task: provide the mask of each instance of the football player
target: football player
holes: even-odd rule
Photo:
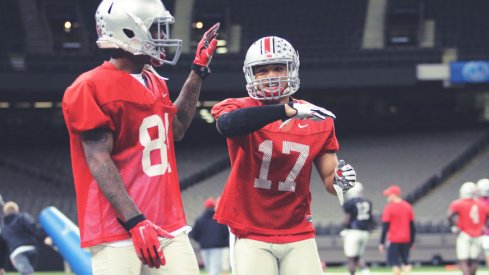
[[[479,192],[479,201],[483,203],[485,205],[489,207],[489,179],[485,178],[482,178],[484,179],[480,179],[477,183],[477,187]],[[483,234],[481,237],[482,248],[484,252],[486,261],[486,265],[487,265],[489,269],[489,228],[485,227],[483,230]]]
[[[208,67],[217,44],[218,23],[208,30],[198,45],[192,69],[175,102],[171,102],[165,80],[155,73],[153,66],[176,63],[179,57],[182,40],[170,38],[170,26],[175,20],[160,0],[101,0],[95,15],[98,36],[97,45],[102,49],[114,49],[110,60],[78,77],[66,90],[62,104],[65,121],[70,135],[71,159],[77,198],[78,215],[82,247],[91,250],[93,274],[200,274],[195,254],[187,235],[189,228],[186,223],[180,192],[175,157],[174,140],[182,139],[194,115],[203,78],[209,74]],[[171,58],[169,52],[175,52]]]
[[[299,89],[299,55],[287,40],[270,35],[254,42],[247,51],[243,69],[247,83],[246,87],[249,97],[227,99],[215,105],[211,111],[217,121],[218,131],[226,137],[232,168],[223,192],[215,217],[219,222],[229,226],[236,239],[231,257],[233,257],[233,274],[241,275],[258,274],[277,275],[322,274],[322,268],[316,245],[313,222],[310,209],[311,198],[310,185],[312,166],[316,165],[326,190],[335,195],[333,183],[345,190],[353,187],[356,177],[354,169],[343,161],[339,163],[336,154],[339,147],[334,128],[334,114],[325,109],[291,96]]]
[[[459,261],[460,267],[464,275],[471,275],[476,274],[478,264],[478,260],[481,250],[481,242],[480,237],[489,213],[489,209],[481,202],[477,200],[478,190],[476,184],[472,182],[464,182],[460,188],[459,193],[460,198],[452,202],[449,207],[448,214],[448,222],[452,229],[452,232],[457,234],[456,249],[457,258]],[[457,216],[457,222],[454,221]]]
[[[370,230],[372,230],[374,226],[374,220],[372,214],[372,202],[363,196],[363,186],[361,182],[356,182],[354,187],[349,190],[345,193],[346,201],[343,207],[345,214],[345,219],[343,223],[344,228],[340,234],[343,238],[344,242],[344,253],[348,260],[348,269],[351,275],[354,275],[356,270],[357,264],[360,268],[363,275],[369,274],[368,266],[362,258],[365,252],[369,238]]]
[[[401,198],[401,188],[396,185],[392,185],[384,190],[383,195],[387,198],[387,203],[383,209],[382,218],[382,229],[380,241],[378,248],[381,253],[385,253],[385,248],[386,240],[388,240],[387,255],[387,264],[392,267],[392,270],[395,275],[401,275],[401,267],[405,274],[410,274],[411,270],[411,265],[409,262],[409,258],[410,250],[414,244],[416,233],[414,222],[414,213],[411,205],[406,201]]]

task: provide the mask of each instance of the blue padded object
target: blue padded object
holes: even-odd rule
[[[39,216],[39,221],[45,231],[52,239],[54,245],[62,256],[69,264],[74,273],[78,275],[92,275],[91,260],[91,254],[80,247],[80,239],[79,228],[61,212],[55,207],[51,206],[42,210]]]

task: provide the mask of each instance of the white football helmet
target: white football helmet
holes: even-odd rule
[[[250,97],[260,100],[274,100],[294,94],[300,87],[299,70],[300,62],[298,53],[289,42],[284,39],[274,36],[268,36],[258,40],[251,45],[247,52],[244,63],[243,70],[247,84],[246,88]],[[286,65],[287,72],[287,76],[265,78],[256,80],[255,77],[253,67],[259,65],[267,65],[270,64],[282,64]],[[265,91],[264,87],[280,86],[281,83],[287,83],[287,88],[274,91]]]
[[[350,199],[360,197],[362,196],[364,188],[362,183],[357,181],[354,186],[350,189],[346,191],[345,195],[346,199]]]
[[[475,183],[471,182],[464,182],[460,188],[459,192],[460,198],[464,199],[471,198],[476,198],[478,194],[478,191],[477,186]]]
[[[480,196],[485,197],[489,197],[489,179],[485,178],[481,179],[477,182],[477,188],[478,186]]]
[[[168,64],[175,65],[181,53],[182,40],[178,39],[170,39],[170,24],[174,24],[174,18],[164,6],[160,0],[102,0],[98,7],[95,15],[97,32],[98,36],[97,45],[101,48],[120,48],[135,55],[145,55],[150,56],[157,65]],[[175,53],[172,59],[168,59],[165,48],[175,48]]]

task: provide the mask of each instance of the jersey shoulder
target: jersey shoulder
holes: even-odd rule
[[[211,110],[211,114],[216,118],[225,113],[231,112],[238,109],[242,108],[251,107],[261,106],[264,104],[263,103],[257,100],[253,99],[249,97],[244,97],[240,98],[228,98],[224,100],[219,102],[215,105],[213,106]]]
[[[107,92],[101,90],[97,87],[110,87],[111,83],[115,83],[121,80],[119,71],[114,69],[110,69],[110,63],[106,62],[101,65],[89,71],[83,73],[79,75],[71,85],[65,90],[64,98],[68,99],[72,97],[78,97],[80,93],[85,93],[90,92],[103,94]],[[122,83],[124,85],[126,81]]]
[[[156,92],[154,96],[149,92],[147,88],[142,85],[127,72],[117,69],[109,62],[104,62],[103,64],[91,70],[80,75],[65,91],[64,100],[68,103],[82,98],[91,98],[100,106],[113,102],[130,102],[138,104],[148,104],[160,98],[161,93],[167,94],[167,90],[166,83],[162,80],[157,79],[153,77],[151,82],[156,85],[152,90]]]
[[[260,106],[264,105],[261,101],[253,99],[249,97],[242,97],[240,98],[228,98],[219,102],[215,106],[235,105],[241,108],[245,107],[249,107]]]

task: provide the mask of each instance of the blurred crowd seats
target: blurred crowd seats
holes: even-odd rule
[[[330,68],[393,67],[414,65],[420,63],[441,63],[444,48],[456,48],[459,60],[487,59],[489,43],[489,23],[486,19],[487,0],[474,0],[469,3],[461,0],[416,0],[421,8],[420,21],[434,21],[435,31],[435,43],[433,47],[423,48],[417,46],[403,47],[389,47],[378,49],[362,49],[362,39],[367,12],[368,0],[310,0],[306,5],[299,0],[285,1],[276,0],[266,1],[195,1],[192,20],[207,16],[207,20],[222,20],[224,24],[221,32],[223,37],[230,37],[231,25],[241,27],[239,52],[222,55],[212,63],[217,68],[240,68],[246,51],[250,44],[262,36],[275,35],[286,38],[299,50],[302,63],[307,69]],[[82,48],[78,51],[58,49],[54,42],[52,54],[26,54],[27,71],[80,72],[97,65],[102,60],[107,58],[107,54],[98,49],[95,44],[96,37],[94,19],[94,12],[99,2],[98,0],[73,0],[67,1],[37,0],[37,10],[49,21],[46,25],[54,34],[52,40],[61,39],[55,35],[57,31],[62,32],[62,28],[55,24],[65,14],[67,18],[74,18],[81,29],[77,35],[81,41]],[[2,22],[0,29],[5,36],[0,51],[1,70],[9,70],[9,55],[13,53],[26,53],[24,46],[26,29],[21,19],[17,2],[12,0],[4,0],[0,5]],[[193,53],[182,55],[182,61],[177,65],[176,70],[187,70]],[[178,1],[164,1],[167,8],[174,14]],[[195,47],[197,37],[192,37],[193,41],[183,41]]]

